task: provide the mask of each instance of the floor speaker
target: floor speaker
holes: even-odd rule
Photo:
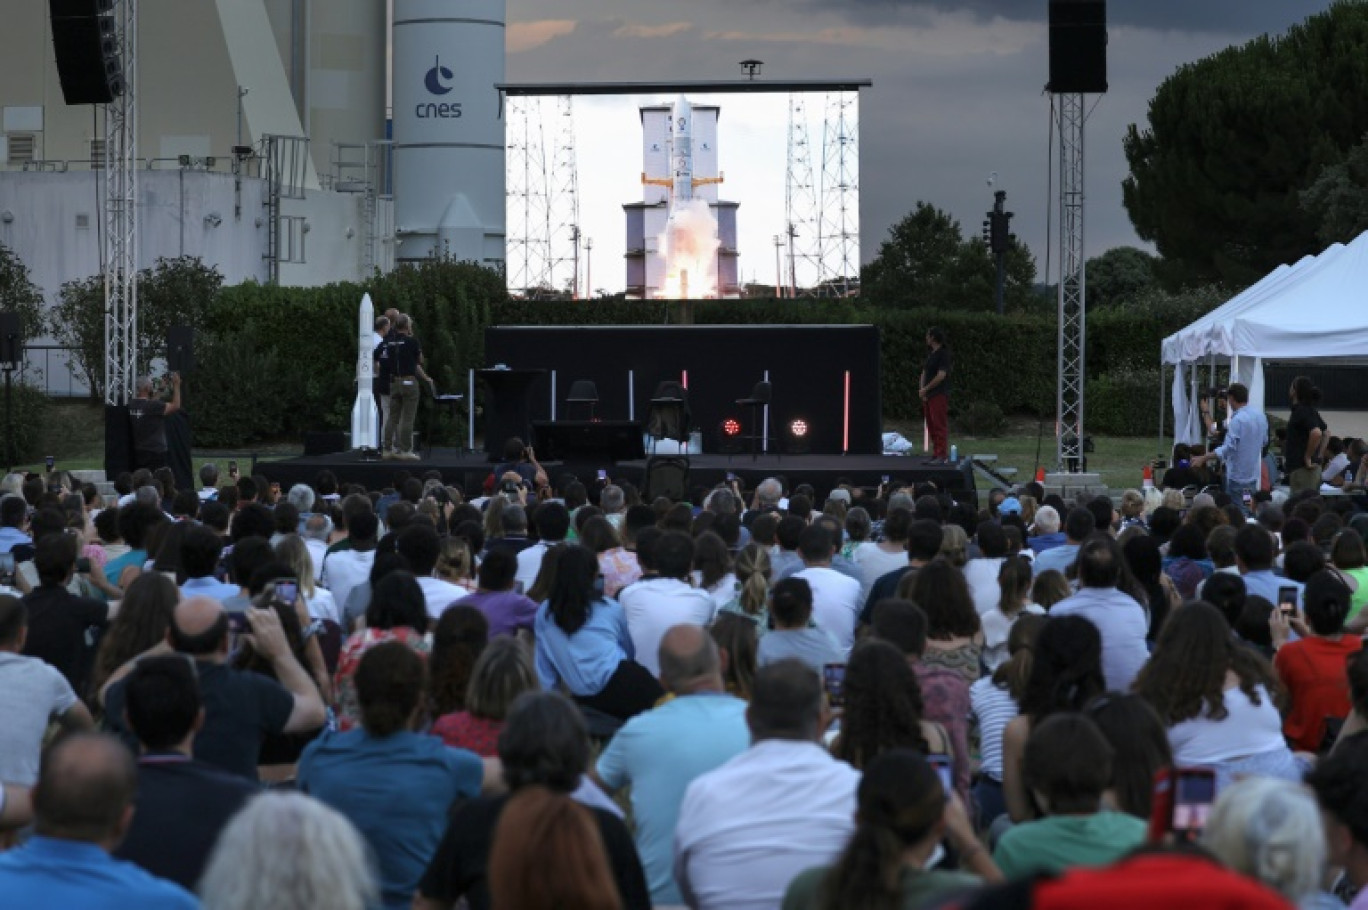
[[[1059,94],[1090,93],[1104,93],[1108,90],[1106,58],[1107,41],[1105,0],[1051,0],[1049,7],[1049,92]]]
[[[663,496],[675,502],[685,501],[687,497],[690,466],[688,458],[683,456],[654,456],[647,461],[644,500],[649,503],[658,497]]]

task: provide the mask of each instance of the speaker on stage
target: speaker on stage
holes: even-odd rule
[[[685,501],[688,497],[690,464],[687,456],[652,456],[647,462],[643,499],[648,503],[661,496],[666,497],[675,502]]]
[[[194,343],[194,332],[191,326],[177,325],[169,327],[167,337],[167,353],[166,357],[169,371],[186,376],[192,373],[195,368]]]
[[[1108,89],[1106,59],[1107,40],[1105,0],[1049,0],[1049,92],[1059,94],[1088,93],[1105,93]]]
[[[67,105],[86,104],[108,104],[123,93],[123,70],[112,12],[114,0],[48,0],[56,64],[64,99]]]

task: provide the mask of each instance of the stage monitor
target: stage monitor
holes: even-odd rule
[[[573,299],[624,294],[630,299],[661,300],[788,296],[852,296],[858,293],[860,260],[859,90],[868,80],[842,82],[658,84],[507,86],[507,281],[514,298]]]

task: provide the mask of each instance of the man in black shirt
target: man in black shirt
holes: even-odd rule
[[[139,377],[134,397],[129,403],[135,459],[135,468],[145,468],[151,470],[167,466],[167,443],[164,418],[179,411],[181,406],[181,381],[178,373],[171,373],[172,397],[169,402],[153,397],[154,385],[150,376]]]
[[[68,532],[46,533],[36,542],[34,562],[40,585],[23,599],[29,618],[29,631],[23,654],[44,660],[61,672],[78,695],[83,695],[99,632],[107,626],[110,616],[110,607],[101,601],[73,595],[66,588],[72,577],[79,550],[77,538]],[[96,632],[88,637],[88,629]]]
[[[405,314],[400,314],[395,321],[391,334],[385,345],[385,357],[390,380],[390,417],[384,428],[383,457],[387,459],[420,460],[412,448],[413,425],[419,398],[418,379],[425,381],[435,394],[435,382],[422,370],[423,358],[420,342],[413,336],[411,318]]]
[[[921,379],[919,396],[923,403],[926,426],[930,437],[934,462],[944,462],[948,460],[948,399],[951,358],[944,331],[936,326],[927,331],[926,341],[930,350]]]
[[[1284,446],[1284,469],[1293,494],[1304,490],[1318,490],[1322,480],[1322,461],[1329,438],[1325,433],[1327,426],[1316,407],[1322,395],[1307,376],[1299,376],[1294,379],[1289,394],[1291,405]]]
[[[142,658],[125,683],[126,718],[142,749],[138,762],[137,809],[127,834],[113,855],[134,863],[154,875],[174,881],[190,890],[194,890],[221,832],[233,815],[262,788],[251,781],[192,758],[194,739],[203,722],[204,708],[193,661],[180,654]]]

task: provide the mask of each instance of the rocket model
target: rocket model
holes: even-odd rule
[[[667,281],[673,295],[683,298],[690,297],[689,281],[691,271],[699,278],[705,277],[716,250],[716,228],[706,202],[700,200],[696,206],[694,191],[698,187],[723,183],[723,177],[696,177],[694,171],[693,144],[693,110],[689,101],[682,94],[672,105],[669,148],[671,176],[664,178],[652,178],[642,175],[643,184],[669,187],[670,191],[667,203],[669,213],[664,237]]]
[[[375,346],[374,337],[374,307],[368,292],[361,301],[357,325],[359,350],[357,364],[357,396],[351,413],[351,440],[354,449],[367,448],[376,449],[379,445],[377,429],[377,411],[373,391]]]

